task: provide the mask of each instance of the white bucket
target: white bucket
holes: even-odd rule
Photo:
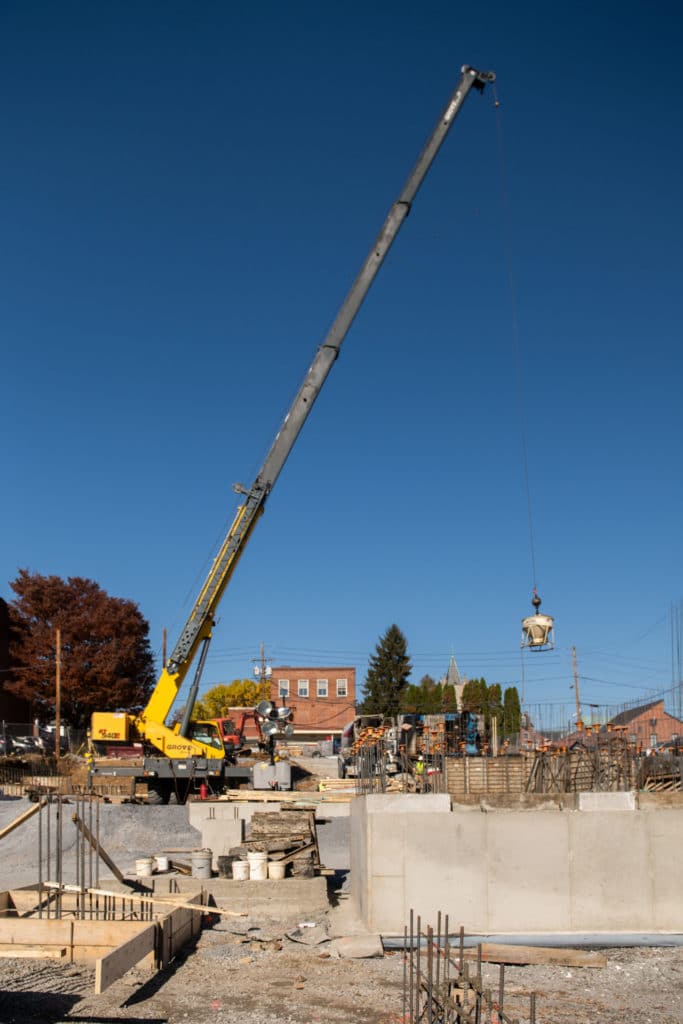
[[[268,877],[271,879],[284,879],[286,869],[286,865],[280,861],[271,861],[268,862]]]
[[[167,856],[155,856],[155,865],[156,871],[161,872],[167,872],[169,869],[169,861]]]
[[[193,851],[191,855],[191,863],[192,877],[196,878],[207,879],[212,877],[212,850],[208,849]]]
[[[150,877],[153,873],[153,857],[145,857],[143,858],[136,859],[135,864],[135,872],[138,877]]]
[[[232,877],[236,880],[248,880],[250,876],[250,866],[248,861],[236,860],[232,864]]]
[[[249,876],[251,880],[265,880],[268,876],[268,860],[267,853],[263,852],[249,852],[247,855],[249,866]]]

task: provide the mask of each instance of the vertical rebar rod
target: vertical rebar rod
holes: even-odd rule
[[[419,1009],[421,986],[421,918],[418,914],[417,921],[417,936],[416,959],[415,1001],[415,1019],[419,1020]]]
[[[504,986],[505,966],[500,964],[499,973],[498,998],[498,1010],[499,1018],[504,1013]]]
[[[435,983],[437,996],[441,1003],[440,976],[441,939],[441,917],[442,919],[441,911],[438,911],[437,920],[436,960]]]
[[[46,873],[50,881],[51,867],[51,809],[49,796],[46,800]],[[48,894],[47,909],[47,917],[51,917],[51,902]]]
[[[413,986],[413,976],[414,936],[414,913],[411,908],[410,913],[409,929],[410,927],[410,968],[409,981],[410,987],[409,998],[411,1021],[415,1021],[414,1009]]]
[[[403,975],[402,998],[402,1020],[406,1022],[406,1008],[407,986],[407,926],[404,926],[403,960]]]
[[[38,917],[42,919],[43,877],[42,863],[43,831],[43,825],[42,821],[43,817],[44,799],[40,796],[40,809],[38,813]]]
[[[91,842],[88,845],[88,888],[93,888],[93,848]],[[93,836],[93,801],[92,794],[90,792],[88,802],[88,824],[90,835]]]
[[[63,824],[62,803],[61,796],[57,796],[56,803],[55,848],[56,866],[56,878],[59,888],[57,889],[56,902],[56,916],[61,919],[62,913],[62,890],[61,888],[63,880],[62,875],[62,844],[63,836],[62,832]]]
[[[428,925],[427,932],[427,997],[428,1001],[427,1012],[427,1018],[428,1024],[434,1024],[433,1011],[434,1006],[433,993],[433,951],[434,945],[433,928]]]
[[[536,1018],[536,994],[531,992],[530,999],[530,1024],[535,1024]]]
[[[97,855],[95,861],[95,871],[96,887],[100,888],[100,801],[96,800],[96,831]]]

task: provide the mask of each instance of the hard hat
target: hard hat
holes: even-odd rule
[[[418,761],[423,761],[424,759],[422,755],[419,755],[418,757]]]

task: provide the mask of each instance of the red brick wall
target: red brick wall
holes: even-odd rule
[[[632,739],[635,735],[637,743],[645,749],[652,745],[653,736],[657,736],[655,743],[670,742],[673,736],[683,737],[683,722],[667,713],[664,709],[664,703],[662,700],[626,724],[626,737]]]
[[[288,693],[283,702],[292,709],[295,735],[308,731],[332,736],[339,735],[345,726],[355,717],[355,669],[351,667],[287,667],[272,667],[271,684],[271,700],[281,706],[280,686],[282,681],[286,681]],[[318,692],[325,687],[318,685],[321,680],[327,680],[327,697]],[[307,683],[308,696],[303,696],[301,691],[305,689],[303,683]],[[343,694],[343,679],[347,693]]]

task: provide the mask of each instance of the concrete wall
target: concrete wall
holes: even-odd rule
[[[678,856],[683,828],[683,806],[638,808],[627,794],[592,794],[588,810],[570,809],[550,804],[538,809],[451,806],[448,795],[375,795],[356,799],[351,806],[351,854],[352,900],[356,913],[371,931],[401,934],[412,909],[426,922],[435,923],[438,910],[449,915],[449,927],[479,934],[502,932],[683,931],[683,860]]]

